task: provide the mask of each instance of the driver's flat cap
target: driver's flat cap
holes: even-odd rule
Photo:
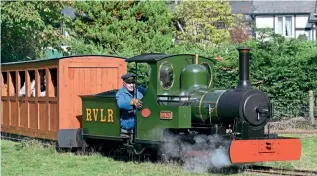
[[[128,73],[124,75],[120,78],[122,78],[124,82],[129,83],[134,83],[135,81],[135,79],[136,75],[132,73]]]

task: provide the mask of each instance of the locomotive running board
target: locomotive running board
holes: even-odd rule
[[[278,161],[282,161],[299,160],[301,155],[301,143],[300,139],[296,138],[287,138],[283,139],[270,139],[248,140],[233,140],[230,147],[230,159],[233,164],[237,163],[244,163],[263,162]]]

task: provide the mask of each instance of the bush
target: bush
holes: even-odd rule
[[[315,93],[314,95],[316,98],[317,90],[317,41],[307,41],[295,39],[289,39],[287,40],[280,36],[273,36],[273,40],[267,41],[248,41],[246,44],[252,49],[250,55],[250,78],[253,85],[259,85],[262,90],[267,93],[274,104],[275,116],[278,120],[283,117],[304,116],[308,116],[308,91],[312,89]],[[215,82],[215,86],[229,88],[236,85],[238,80],[238,53],[236,50],[231,57],[225,57],[224,61],[220,62],[216,65],[217,75]]]

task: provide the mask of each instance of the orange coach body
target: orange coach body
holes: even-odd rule
[[[127,72],[127,64],[124,58],[113,56],[108,56],[98,55],[96,56],[72,56],[59,58],[11,63],[5,63],[1,65],[1,85],[2,91],[1,102],[2,106],[1,119],[1,132],[45,139],[57,140],[59,129],[72,129],[81,128],[81,118],[82,114],[81,107],[81,100],[79,95],[92,94],[119,88],[122,86],[121,76]],[[46,95],[40,98],[40,70],[45,71],[46,81]],[[35,79],[36,93],[36,97],[30,96],[31,79]],[[18,94],[25,81],[27,95],[21,98]],[[33,78],[29,76],[34,74]]]

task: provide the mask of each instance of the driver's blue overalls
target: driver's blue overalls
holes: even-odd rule
[[[135,127],[136,119],[136,115],[134,107],[130,103],[133,98],[133,92],[129,92],[126,87],[121,87],[116,94],[117,104],[120,109],[120,125],[122,129],[129,130],[133,129]],[[141,99],[142,99],[146,91],[146,89],[142,87],[137,87],[137,93],[136,98],[140,100]]]

